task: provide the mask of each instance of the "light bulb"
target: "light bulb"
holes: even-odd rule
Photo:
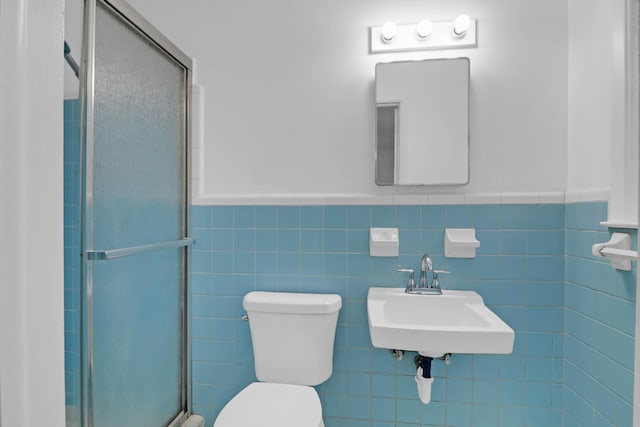
[[[453,35],[456,37],[462,37],[470,27],[471,21],[470,17],[464,14],[460,15],[455,19],[453,29]]]
[[[397,31],[397,27],[395,23],[391,22],[387,22],[382,26],[381,33],[381,39],[384,43],[388,43],[391,42],[396,35]]]
[[[424,39],[428,38],[431,34],[432,30],[432,23],[429,19],[424,19],[417,23],[416,28],[416,32],[419,39]]]

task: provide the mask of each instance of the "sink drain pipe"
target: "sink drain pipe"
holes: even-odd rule
[[[434,379],[431,376],[431,364],[433,359],[432,357],[424,356],[419,354],[414,359],[417,369],[415,379],[419,397],[422,403],[426,404],[430,403],[431,397],[431,390]]]

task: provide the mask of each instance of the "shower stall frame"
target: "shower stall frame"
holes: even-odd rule
[[[93,393],[94,388],[93,361],[93,294],[92,265],[90,261],[112,259],[157,250],[180,247],[184,248],[184,255],[181,269],[183,281],[181,312],[182,323],[181,398],[182,409],[167,427],[180,426],[191,414],[191,364],[190,313],[188,299],[190,288],[189,271],[190,247],[195,241],[188,237],[190,233],[190,216],[191,184],[190,180],[191,160],[191,108],[192,60],[124,0],[85,0],[83,41],[80,80],[81,118],[81,141],[82,175],[81,204],[84,208],[80,223],[83,236],[81,240],[81,386],[80,420],[83,427],[94,427],[93,412],[94,408]],[[98,3],[105,6],[127,24],[184,68],[185,75],[184,107],[185,111],[184,132],[185,144],[183,158],[184,175],[183,238],[174,241],[110,250],[93,250],[93,167],[94,145],[95,36],[96,26],[95,17]]]

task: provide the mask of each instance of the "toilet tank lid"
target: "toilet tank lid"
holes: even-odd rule
[[[243,300],[243,308],[249,312],[291,313],[306,314],[320,314],[333,313],[339,311],[341,307],[341,297],[336,294],[318,294],[302,293],[270,292],[254,291],[246,294]]]

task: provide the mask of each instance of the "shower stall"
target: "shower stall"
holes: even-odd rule
[[[125,2],[118,0],[87,0],[84,5],[83,50],[79,68],[80,100],[65,103],[65,302],[67,426],[98,427],[128,426],[153,427],[181,425],[190,414],[189,351],[187,306],[189,247],[194,241],[189,236],[189,164],[191,60]],[[69,47],[65,45],[65,56],[72,66]]]

